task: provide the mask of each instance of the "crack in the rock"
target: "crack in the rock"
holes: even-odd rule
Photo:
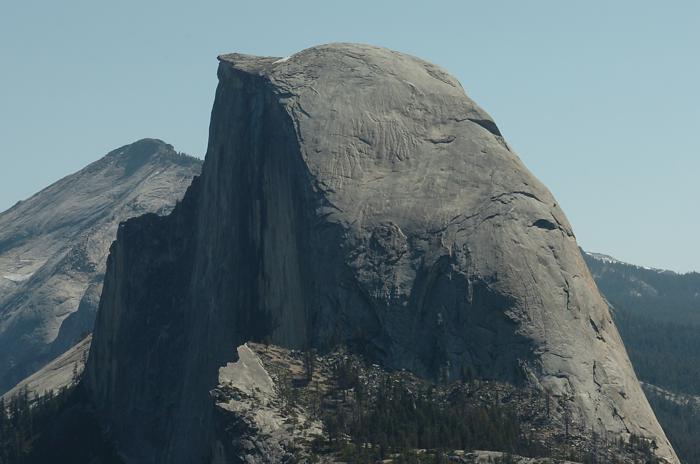
[[[506,196],[523,196],[534,199],[541,203],[546,203],[543,201],[533,193],[525,191],[513,191],[511,192],[505,192],[491,197],[490,200],[494,201]],[[502,202],[503,203],[509,203],[507,202]]]
[[[495,122],[491,120],[487,119],[466,118],[469,121],[478,125],[497,137],[503,137]]]
[[[597,338],[602,341],[605,341],[597,325],[591,317],[589,317],[589,322],[592,327],[596,333],[596,338]]]
[[[437,145],[440,144],[449,144],[453,142],[456,138],[455,136],[451,135],[447,135],[447,136],[428,138],[426,140],[432,143]]]
[[[597,380],[596,375],[597,361],[594,360],[593,363],[593,381],[597,387],[598,391],[601,392],[602,392],[602,384]]]
[[[538,219],[531,224],[531,227],[535,227],[549,231],[558,229],[557,225],[550,221],[546,219]]]

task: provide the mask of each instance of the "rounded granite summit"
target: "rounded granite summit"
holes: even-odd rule
[[[162,456],[162,462],[190,462],[207,451],[209,433],[192,434],[189,424],[211,423],[209,390],[216,384],[219,367],[236,357],[234,347],[248,340],[268,339],[283,346],[328,349],[342,343],[390,369],[408,369],[423,377],[456,379],[464,367],[482,378],[534,386],[553,398],[553,420],[572,421],[580,430],[617,437],[642,436],[655,440],[658,455],[670,463],[678,462],[641,389],[611,316],[582,258],[569,222],[548,189],[530,173],[504,140],[493,119],[467,96],[457,80],[439,67],[409,55],[367,45],[332,44],[309,48],[286,58],[220,55],[219,80],[211,121],[209,145],[201,178],[191,187],[182,204],[169,218],[137,221],[124,226],[112,252],[87,372],[89,386],[126,456]],[[159,422],[146,433],[134,425],[151,419],[125,416],[125,411],[144,411],[158,409]],[[151,346],[151,340],[171,340],[144,353],[129,347]],[[144,289],[144,281],[160,281],[157,291]],[[160,364],[147,363],[161,355],[171,361]]]

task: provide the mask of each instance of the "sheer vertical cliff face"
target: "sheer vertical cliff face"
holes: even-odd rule
[[[484,378],[535,384],[549,393],[567,416],[590,431],[649,436],[659,444],[659,455],[674,463],[676,459],[639,386],[616,329],[581,256],[568,221],[547,189],[527,170],[505,142],[492,118],[466,96],[459,83],[442,69],[421,60],[388,50],[364,45],[338,44],[314,47],[284,59],[231,55],[220,56],[219,83],[211,120],[209,145],[202,174],[170,217],[145,216],[122,224],[110,255],[87,372],[86,384],[127,461],[198,462],[210,456],[213,431],[209,391],[217,382],[218,368],[236,357],[235,347],[244,341],[268,339],[285,346],[328,348],[343,342],[389,368],[405,368],[427,377],[455,377],[466,367]]]

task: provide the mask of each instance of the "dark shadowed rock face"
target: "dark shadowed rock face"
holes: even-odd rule
[[[622,435],[630,433],[656,438],[660,456],[677,461],[639,386],[616,329],[579,252],[571,227],[549,191],[527,170],[505,142],[492,118],[468,98],[455,78],[430,63],[389,50],[362,45],[336,44],[311,48],[284,59],[231,55],[220,56],[219,83],[211,120],[209,145],[202,175],[190,188],[183,201],[169,217],[145,216],[123,224],[111,252],[87,373],[88,386],[123,454],[132,461],[197,462],[209,456],[213,440],[210,391],[217,382],[218,367],[236,358],[235,347],[247,340],[268,338],[281,345],[326,349],[343,342],[389,368],[406,368],[429,378],[457,377],[466,366],[483,378],[529,383],[550,392],[559,411],[587,429]]]
[[[5,391],[55,357],[67,350],[92,328],[100,295],[109,246],[116,236],[118,222],[146,212],[168,214],[202,166],[199,160],[176,153],[172,147],[159,140],[145,139],[113,151],[80,171],[64,178],[10,209],[0,214],[0,393]]]

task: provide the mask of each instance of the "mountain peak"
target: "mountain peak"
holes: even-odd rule
[[[135,150],[150,150],[155,151],[159,149],[164,149],[174,150],[173,146],[160,139],[154,138],[142,138],[131,143],[124,145],[109,152],[108,155],[129,155]]]
[[[123,166],[125,171],[125,175],[131,174],[161,154],[177,154],[172,146],[158,139],[145,138],[121,147],[108,153],[105,158],[115,161],[117,166]]]
[[[177,153],[172,146],[158,139],[143,139],[115,150],[88,166],[59,180],[12,208],[0,214],[0,393],[6,390],[45,361],[65,350],[83,330],[89,330],[92,326],[108,249],[115,237],[119,223],[132,217],[146,213],[165,214],[173,208],[200,169],[201,161]]]
[[[172,163],[186,167],[192,167],[201,164],[201,160],[186,154],[177,152],[173,146],[160,139],[152,138],[144,138],[111,151],[104,158],[105,162],[124,169],[124,176],[130,176],[143,167],[150,164],[157,163],[164,163],[168,165]]]
[[[181,463],[202,461],[215,439],[223,461],[238,455],[217,443],[230,443],[212,409],[212,391],[217,388],[220,369],[237,360],[236,347],[248,341],[264,340],[287,349],[311,348],[326,353],[339,346],[388,371],[404,370],[426,381],[453,382],[469,369],[480,379],[530,386],[551,400],[552,426],[561,431],[574,423],[590,446],[602,434],[610,438],[640,435],[658,443],[656,453],[670,463],[679,462],[645,399],[604,300],[587,272],[568,221],[550,192],[523,165],[502,138],[492,118],[465,94],[458,81],[436,65],[385,48],[333,43],[304,50],[285,59],[233,54],[221,56],[206,162],[201,175],[166,221],[150,215],[124,223],[112,248],[84,382],[120,453],[139,461]]]

